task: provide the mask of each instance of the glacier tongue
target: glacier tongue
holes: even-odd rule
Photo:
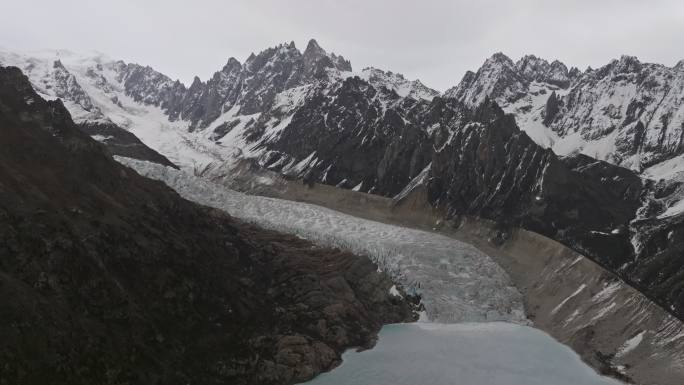
[[[371,257],[381,268],[388,272],[409,292],[415,291],[420,294],[429,320],[445,323],[460,322],[497,321],[526,322],[521,294],[513,287],[505,271],[484,254],[470,245],[437,234],[394,226],[358,218],[313,205],[244,194],[232,190],[203,178],[157,164],[125,158],[116,158],[122,163],[133,168],[144,176],[163,181],[185,198],[201,204],[220,209],[239,219],[267,228],[298,235],[320,245],[340,248]]]

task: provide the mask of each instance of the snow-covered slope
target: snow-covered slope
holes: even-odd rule
[[[487,97],[493,98],[508,112],[515,114],[521,128],[540,145],[551,148],[560,156],[578,152],[639,171],[684,152],[684,60],[672,68],[657,64],[641,63],[634,57],[624,56],[596,70],[589,69],[581,73],[576,69],[569,70],[562,63],[555,61],[551,63],[533,56],[525,56],[516,63],[500,52],[487,59],[477,73],[468,72],[458,86],[447,91],[444,96],[456,98],[470,105],[477,105]]]
[[[43,51],[24,54],[0,52],[0,65],[19,67],[29,78],[34,88],[45,99],[61,99],[71,114],[75,122],[113,123],[131,132],[147,145],[168,157],[172,162],[190,168],[220,159],[221,155],[216,146],[188,133],[188,123],[180,121],[172,122],[161,108],[154,105],[139,103],[125,90],[125,84],[120,81],[120,64],[100,54],[81,55],[66,51]],[[95,138],[105,142],[104,136]]]

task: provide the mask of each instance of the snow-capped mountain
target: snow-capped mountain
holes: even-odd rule
[[[480,105],[487,97],[494,99],[502,105],[513,103],[529,92],[530,85],[534,83],[541,83],[566,89],[577,76],[578,72],[574,67],[571,71],[563,64],[557,61],[551,63],[531,55],[525,56],[516,63],[502,53],[496,53],[485,61],[481,68],[475,73],[467,71],[459,85],[446,91],[444,97],[452,97],[472,106]]]
[[[8,52],[0,53],[0,65],[18,66],[28,75],[39,94],[48,99],[61,98],[78,123],[115,124],[134,134],[147,145],[180,166],[201,167],[211,163],[225,163],[237,156],[267,156],[265,143],[276,139],[280,131],[288,125],[296,110],[312,95],[320,95],[337,88],[347,78],[357,76],[383,89],[384,98],[419,98],[430,99],[439,94],[417,81],[409,81],[399,74],[372,69],[351,73],[351,64],[341,56],[327,52],[311,39],[303,53],[292,43],[284,44],[250,55],[243,64],[231,57],[224,67],[204,83],[198,78],[188,87],[147,66],[112,60],[100,54],[79,55],[66,51],[49,51],[20,54]],[[97,139],[107,142],[107,136],[97,135]]]
[[[629,159],[667,159],[679,153],[672,144],[681,124],[681,69],[641,64],[627,57],[598,70],[581,71],[528,55],[516,63],[502,54],[493,55],[477,73],[467,73],[460,85],[441,96],[418,81],[372,68],[356,73],[343,57],[327,53],[312,39],[303,53],[290,43],[267,49],[241,63],[232,58],[205,83],[198,78],[188,87],[148,67],[111,60],[99,55],[86,57],[60,52],[25,55],[0,53],[0,65],[16,65],[25,71],[39,94],[61,99],[84,129],[98,123],[120,126],[180,167],[227,174],[234,160],[249,159],[259,166],[297,178],[402,199],[423,191],[429,204],[453,217],[471,215],[529,229],[564,243],[615,272],[679,316],[684,318],[684,298],[678,295],[676,277],[683,266],[678,254],[684,247],[684,210],[679,199],[684,189],[679,182],[652,182],[625,168],[601,161],[633,166]],[[643,127],[636,153],[629,155],[618,140],[635,127]],[[653,175],[677,175],[678,163],[662,165]],[[114,151],[118,151],[101,131],[90,132]],[[665,139],[650,147],[643,145],[659,131]],[[663,102],[646,104],[650,99]]]
[[[242,65],[234,58],[230,58],[224,67],[213,75],[207,82],[202,82],[197,76],[188,88],[155,71],[149,67],[118,62],[115,70],[118,74],[117,80],[123,84],[126,92],[139,102],[160,107],[173,120],[181,120],[190,122],[190,129],[206,128],[224,113],[234,108],[235,115],[248,116],[264,112],[272,105],[277,94],[283,91],[312,83],[321,78],[325,77],[327,68],[343,71],[351,71],[351,64],[342,57],[334,54],[329,55],[312,39],[303,53],[298,50],[293,43],[283,45],[265,50],[257,55],[252,54]]]
[[[583,72],[574,68],[569,70],[559,61],[550,62],[531,56],[526,56],[516,62],[499,53],[486,60],[477,73],[468,72],[457,86],[447,91],[444,96],[456,98],[471,106],[479,104],[487,97],[494,99],[507,111],[514,114],[521,128],[540,145],[551,148],[560,156],[580,152],[595,158],[640,171],[684,153],[684,60],[672,68],[658,64],[642,63],[634,57],[624,56],[596,70],[590,68]],[[684,171],[684,161],[679,167]]]

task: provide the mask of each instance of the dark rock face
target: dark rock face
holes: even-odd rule
[[[98,138],[102,138],[101,142],[105,145],[112,155],[116,155],[126,157],[153,162],[178,169],[178,167],[165,157],[147,146],[138,139],[135,135],[113,123],[99,122],[84,122],[77,125],[83,132],[92,137]]]
[[[381,323],[406,321],[414,316],[408,303],[387,294],[391,283],[368,259],[334,250],[312,248],[306,241],[238,223],[226,215],[185,201],[161,183],[150,181],[113,161],[103,147],[78,129],[61,103],[41,100],[17,68],[0,68],[0,230],[0,310],[3,320],[0,330],[0,378],[10,384],[119,384],[123,383],[286,384],[305,380],[339,362],[340,353],[349,346],[370,346]]]
[[[666,208],[665,202],[670,200],[672,196],[681,196],[684,186],[681,182],[658,181],[646,181],[647,192],[643,198],[644,203],[631,224],[632,241],[637,251],[635,257],[619,268],[622,273],[639,288],[648,288],[647,294],[658,301],[669,311],[675,314],[681,319],[684,312],[684,293],[682,289],[682,283],[684,267],[684,213],[663,218],[656,216]]]
[[[560,109],[560,102],[554,90],[551,94],[547,100],[544,113],[544,117],[543,124],[548,127],[553,121],[557,115]]]
[[[428,185],[432,202],[448,209],[451,215],[473,215],[495,220],[505,226],[520,226],[557,240],[586,255],[615,271],[634,256],[628,227],[641,205],[642,196],[646,191],[640,178],[630,171],[580,155],[566,158],[559,158],[549,150],[541,148],[517,128],[512,117],[503,114],[496,106],[483,104],[475,113],[476,124],[471,124],[454,136],[448,146],[434,156]]]
[[[681,257],[684,253],[684,218],[680,216],[663,220],[647,220],[640,223],[636,230],[644,233],[646,241],[644,248],[639,257],[636,261],[630,261],[629,265],[624,268],[624,273],[632,282],[636,282],[638,286],[648,288],[648,294],[657,300],[681,319],[684,307],[684,291],[681,286],[684,279],[684,262]]]
[[[391,196],[397,195],[426,168],[425,182],[432,205],[445,208],[451,216],[473,215],[491,219],[510,226],[521,226],[556,239],[592,256],[623,262],[632,254],[627,225],[635,216],[644,192],[640,178],[630,171],[582,156],[560,159],[551,151],[539,146],[517,128],[513,116],[505,115],[495,103],[488,101],[473,111],[452,99],[437,98],[430,103],[407,101],[383,112],[371,102],[374,92],[373,87],[358,79],[348,79],[338,91],[308,104],[297,112],[291,124],[276,142],[267,145],[272,150],[264,161],[263,165],[283,172],[297,172],[311,180],[349,188],[362,184],[360,190]],[[293,158],[299,161],[307,157],[311,159],[306,168],[288,167]],[[325,122],[321,121],[322,111],[329,111]],[[344,103],[344,109],[325,102]],[[617,234],[610,233],[621,225],[624,230]],[[431,134],[420,127],[432,127]],[[598,233],[611,234],[607,238]]]
[[[357,77],[346,79],[335,91],[321,90],[296,112],[291,122],[276,141],[264,145],[269,151],[260,161],[267,167],[294,176],[307,175],[325,183],[351,188],[361,184],[360,191],[387,194],[401,189],[424,168],[429,159],[425,133],[415,125],[405,123],[402,117],[418,102],[412,99],[401,100],[397,95],[388,90],[379,90]],[[388,102],[402,102],[401,109],[383,111],[382,104]],[[308,163],[297,166],[294,161],[299,161],[311,157]]]
[[[338,56],[333,53],[328,55],[324,49],[320,47],[316,40],[312,39],[308,43],[307,47],[302,56],[304,68],[303,68],[305,76],[319,78],[325,76],[325,68],[335,68],[344,71],[352,71],[351,63],[343,58],[342,56]]]
[[[182,117],[191,121],[206,125],[216,119],[223,112],[225,108],[233,105],[238,98],[241,88],[237,86],[242,69],[242,65],[234,58],[230,58],[221,71],[216,72],[210,80],[205,84],[196,78],[183,101],[182,113]]]

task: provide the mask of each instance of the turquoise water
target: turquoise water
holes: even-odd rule
[[[482,323],[448,324],[415,323],[409,324],[388,325],[381,330],[376,348],[362,352],[349,351],[344,354],[342,365],[330,372],[321,375],[306,384],[312,385],[523,385],[613,385],[622,384],[615,380],[600,376],[589,367],[569,348],[559,343],[543,332],[533,328],[509,323]]]

